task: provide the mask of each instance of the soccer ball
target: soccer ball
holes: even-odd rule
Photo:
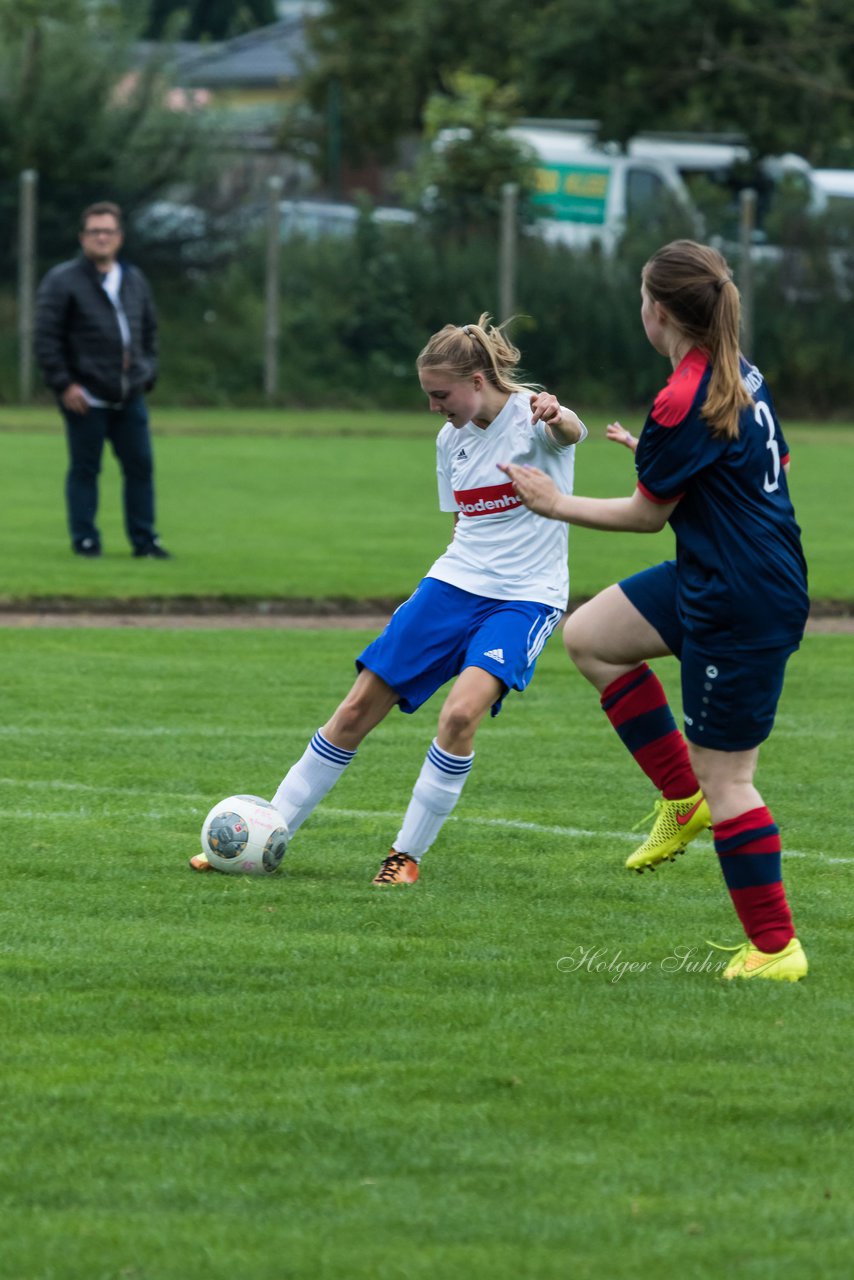
[[[235,795],[222,800],[212,808],[205,819],[201,834],[202,850],[213,867],[222,872],[236,874],[269,874],[276,871],[285,853],[289,835],[284,818],[267,800],[253,795]]]

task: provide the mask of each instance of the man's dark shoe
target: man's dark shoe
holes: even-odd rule
[[[171,554],[162,545],[157,538],[150,542],[138,545],[134,547],[133,554],[134,558],[140,558],[147,557],[159,559],[168,559],[172,558]]]
[[[73,542],[72,549],[74,554],[89,558],[93,558],[101,556],[102,552],[101,545],[97,540],[90,538],[86,538]]]

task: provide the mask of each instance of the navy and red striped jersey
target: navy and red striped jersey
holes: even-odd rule
[[[789,453],[762,373],[742,358],[742,378],[755,403],[742,410],[736,440],[714,434],[701,414],[712,370],[706,357],[696,348],[682,360],[655,401],[642,431],[635,456],[639,489],[650,501],[661,503],[679,502],[668,520],[676,535],[680,614],[685,628],[695,634],[710,633],[740,648],[769,648],[799,642],[808,612],[807,573],[800,535],[783,468]]]

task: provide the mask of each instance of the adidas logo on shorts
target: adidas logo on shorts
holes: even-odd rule
[[[485,651],[484,656],[490,658],[499,663],[504,664],[504,656],[502,647],[487,651]]]

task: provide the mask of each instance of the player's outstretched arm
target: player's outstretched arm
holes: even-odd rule
[[[567,518],[563,513],[561,502],[562,495],[552,479],[540,469],[533,466],[501,463],[499,467],[512,481],[516,494],[525,506],[535,513],[553,519],[563,520]]]
[[[662,529],[677,503],[653,503],[637,488],[630,497],[605,499],[581,497],[561,493],[549,476],[537,468],[515,464],[499,464],[499,469],[509,477],[516,493],[525,506],[537,514],[582,527],[604,530],[634,532],[656,532]]]

